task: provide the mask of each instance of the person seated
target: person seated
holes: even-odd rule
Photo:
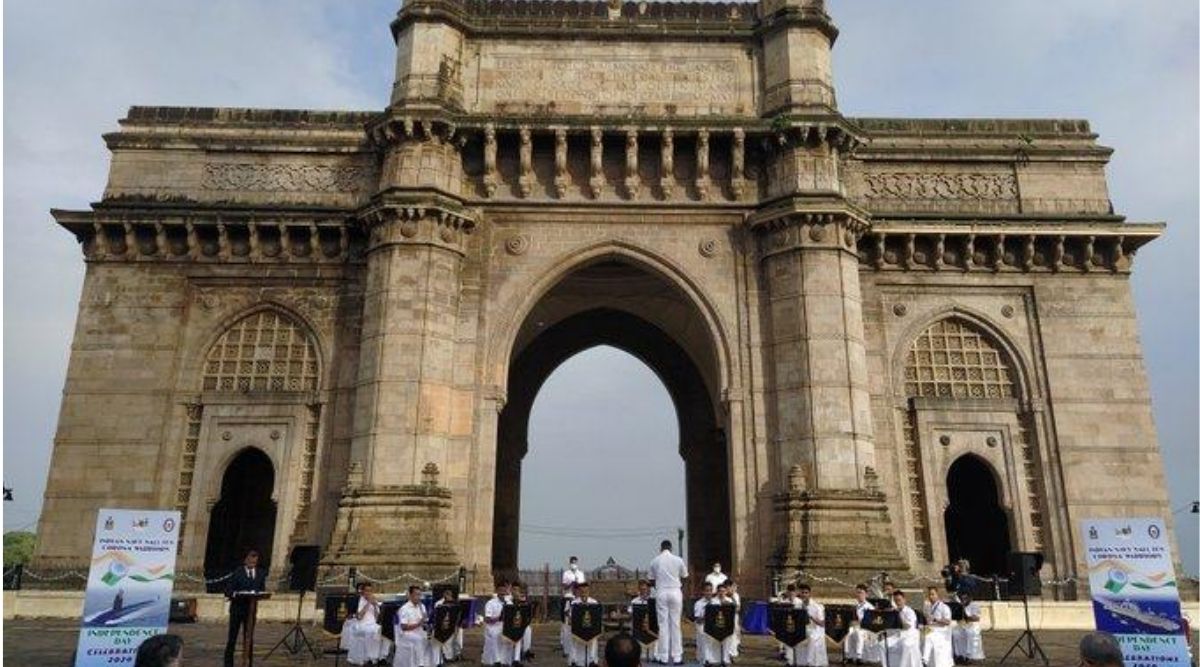
[[[1106,632],[1097,631],[1087,633],[1081,638],[1079,646],[1079,667],[1124,667],[1123,654],[1119,643],[1114,636]]]
[[[427,614],[422,602],[421,586],[412,585],[408,588],[407,601],[399,610],[394,623],[394,635],[396,639],[396,649],[393,659],[393,667],[425,667],[427,661],[428,643],[426,629]]]
[[[135,659],[134,667],[179,667],[183,642],[179,636],[171,634],[159,634],[147,638],[138,648]]]
[[[391,643],[382,633],[382,628],[379,623],[380,604],[373,592],[373,585],[369,582],[360,582],[357,587],[358,595],[355,607],[355,613],[344,621],[339,647],[347,651],[347,663],[354,665],[367,665],[379,662],[387,656]]]
[[[604,651],[604,667],[641,667],[641,651],[639,645],[630,634],[622,631],[609,639],[606,643]]]
[[[957,664],[968,664],[985,659],[981,634],[981,611],[979,605],[973,601],[970,593],[962,592],[960,596],[964,617],[954,629],[952,638],[954,659]]]

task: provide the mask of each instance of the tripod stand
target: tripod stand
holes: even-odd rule
[[[1028,595],[1023,595],[1022,600],[1024,608],[1025,629],[1004,655],[999,662],[1002,666],[1014,650],[1020,649],[1027,659],[1033,659],[1036,652],[1045,666],[1049,667],[1049,661],[1031,629],[1029,616]]]
[[[287,649],[290,654],[295,655],[301,651],[302,643],[314,658],[319,660],[320,656],[307,637],[302,626],[301,619],[305,590],[301,590],[298,605],[296,619],[288,631],[270,650],[263,659],[264,661],[270,658],[273,653],[281,647]]]

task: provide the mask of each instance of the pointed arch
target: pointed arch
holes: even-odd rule
[[[322,368],[320,346],[313,330],[303,318],[274,303],[263,303],[226,320],[207,344],[199,371],[201,391],[220,393],[279,392],[312,392],[319,389]]]
[[[616,261],[625,263],[645,271],[679,290],[701,315],[715,356],[716,377],[720,385],[713,388],[718,396],[724,395],[730,389],[733,379],[732,357],[728,335],[715,306],[693,278],[678,264],[658,254],[622,240],[608,240],[568,252],[552,262],[547,270],[526,289],[522,290],[497,312],[511,314],[498,324],[488,349],[489,383],[496,388],[506,386],[514,348],[521,328],[532,311],[553,288],[580,269],[599,262]]]

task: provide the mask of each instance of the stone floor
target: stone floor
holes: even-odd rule
[[[77,621],[15,619],[4,622],[4,665],[70,666],[79,631]],[[169,630],[184,638],[184,666],[220,665],[226,626],[212,623],[171,625]],[[318,661],[302,654],[294,657],[280,652],[263,662],[262,657],[288,630],[287,624],[261,623],[256,634],[258,648],[256,662],[268,665],[333,665],[332,656]],[[1037,633],[1051,665],[1074,666],[1080,632],[1045,631]],[[535,660],[530,667],[565,667],[565,661],[553,650],[552,643],[558,636],[557,626],[534,626]],[[781,664],[772,659],[772,638],[749,636],[743,642],[743,656],[737,665],[755,667],[777,667]],[[998,665],[998,659],[1012,644],[1018,632],[984,632],[985,650],[991,658],[983,665]],[[467,631],[467,658],[459,664],[468,667],[478,660],[481,641],[478,630]],[[1017,653],[1008,660],[1008,665],[1032,665],[1036,664]],[[306,627],[305,631],[316,641],[323,641],[323,632],[318,627]],[[830,649],[829,658],[833,665],[840,663],[841,656],[836,649]],[[334,646],[332,639],[324,638],[325,645]]]
[[[78,638],[78,623],[73,621],[16,619],[3,622],[3,664],[68,667]],[[169,630],[185,639],[183,666],[221,665],[226,625],[213,623],[173,624]],[[333,665],[332,657],[315,660],[302,654],[295,657],[279,652],[264,662],[261,657],[287,632],[289,626],[279,623],[260,623],[256,635],[258,649],[256,663],[267,665],[292,664],[318,664]],[[1077,664],[1076,646],[1081,633],[1073,631],[1043,631],[1038,634],[1038,639],[1053,665],[1073,666]],[[551,644],[557,639],[557,626],[543,625],[534,628],[536,660],[529,667],[565,667],[565,662]],[[743,643],[743,655],[737,664],[752,667],[777,667],[781,664],[772,659],[772,639],[764,636],[746,636]],[[985,652],[991,657],[984,664],[993,666],[1019,635],[1015,632],[985,632]],[[468,667],[478,659],[481,643],[480,631],[475,628],[466,634],[466,660],[458,664]],[[1016,652],[1006,664],[1012,665],[1035,664]],[[305,630],[315,640],[323,640],[322,629],[305,626]],[[839,664],[841,656],[837,649],[830,649],[831,664]],[[324,638],[326,647],[335,645],[331,639]]]

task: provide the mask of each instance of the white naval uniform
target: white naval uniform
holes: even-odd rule
[[[719,604],[715,598],[702,598],[694,602],[693,613],[693,619],[695,626],[695,638],[697,662],[701,665],[716,664],[720,662],[720,657],[722,652],[720,644],[715,640],[704,633],[703,629],[706,610],[709,605]]]
[[[864,601],[856,605],[855,611],[857,622],[850,628],[844,641],[844,651],[846,658],[868,662],[880,662],[882,658],[879,644],[875,634],[862,628],[861,624],[866,611],[874,610],[872,603]]]
[[[460,618],[460,622],[453,637],[448,641],[440,645],[441,659],[435,664],[456,659],[461,654],[462,648],[463,629]],[[439,599],[434,603],[435,610],[447,602],[443,599]],[[432,645],[437,646],[437,643],[431,642]]]
[[[682,559],[668,550],[664,550],[650,562],[648,575],[655,583],[656,610],[659,627],[659,639],[656,643],[656,661],[664,663],[683,663],[683,644],[681,630],[681,622],[683,606],[682,580],[688,576],[686,565]]]
[[[501,651],[510,653],[509,661],[503,664],[519,663],[524,661],[525,654],[532,648],[532,624],[526,627],[521,641],[516,643],[511,643],[502,636],[500,640]],[[511,597],[508,603],[512,604]],[[503,626],[501,623],[501,630]]]
[[[924,638],[924,644],[922,653],[923,661],[927,667],[953,667],[954,663],[952,648],[952,628],[948,625],[943,626],[934,624],[934,621],[951,621],[951,611],[945,602],[939,600],[931,605],[926,605],[926,614],[928,625],[928,631]]]
[[[829,663],[825,637],[824,623],[825,619],[824,606],[817,602],[810,599],[806,607],[801,599],[799,606],[806,609],[809,621],[806,630],[807,639],[796,648],[798,663],[810,667],[827,667]]]
[[[570,638],[571,642],[568,658],[568,664],[574,667],[587,667],[592,664],[599,662],[598,647],[598,637],[588,642],[583,642],[572,634]],[[598,604],[594,598],[588,597],[586,598],[577,598],[572,601],[572,606],[579,604]],[[568,610],[568,620],[570,615]]]
[[[583,570],[566,568],[563,572],[561,582],[564,610],[569,607],[570,601],[574,599],[574,585],[578,583],[585,583],[586,579]],[[571,645],[570,618],[565,612],[563,622],[560,628],[560,645],[564,655],[568,655]]]
[[[715,572],[715,571],[707,574],[705,578],[705,583],[709,583],[713,586],[714,593],[720,585],[728,581],[728,576],[722,572]]]
[[[922,667],[921,656],[920,631],[917,627],[917,619],[915,611],[907,605],[899,611],[901,624],[904,629],[898,630],[890,630],[886,632],[887,667]]]
[[[652,660],[655,654],[656,646],[657,642],[652,642],[641,649],[641,658],[644,664]],[[640,605],[644,606],[648,604],[648,599],[642,598],[640,595],[632,599],[626,613],[630,615],[632,623],[633,606]]]
[[[734,633],[731,639],[729,655],[735,658],[739,656],[742,638],[741,633],[741,622],[740,618],[741,606],[741,602],[740,595],[736,592],[732,592],[730,598],[735,606],[734,623]]]
[[[954,655],[972,660],[981,660],[985,658],[982,642],[980,621],[970,621],[964,619],[958,626],[953,629],[952,635],[953,651]],[[964,617],[981,618],[981,613],[979,604],[972,602],[964,607]]]
[[[420,667],[427,662],[427,646],[428,642],[426,632],[423,626],[427,616],[422,604],[409,601],[402,606],[397,615],[395,623],[396,649],[392,667]],[[406,625],[416,625],[416,629],[406,630],[401,628]]]
[[[485,605],[484,612],[483,647],[481,659],[481,664],[485,667],[503,662],[505,652],[501,651],[502,615],[504,603],[503,599],[494,594]]]
[[[347,652],[347,663],[354,665],[360,665],[374,662],[386,658],[391,642],[382,633],[382,628],[378,622],[378,607],[368,601],[367,597],[359,596],[356,614],[362,614],[361,618],[353,617],[347,619],[344,623],[339,646]]]

